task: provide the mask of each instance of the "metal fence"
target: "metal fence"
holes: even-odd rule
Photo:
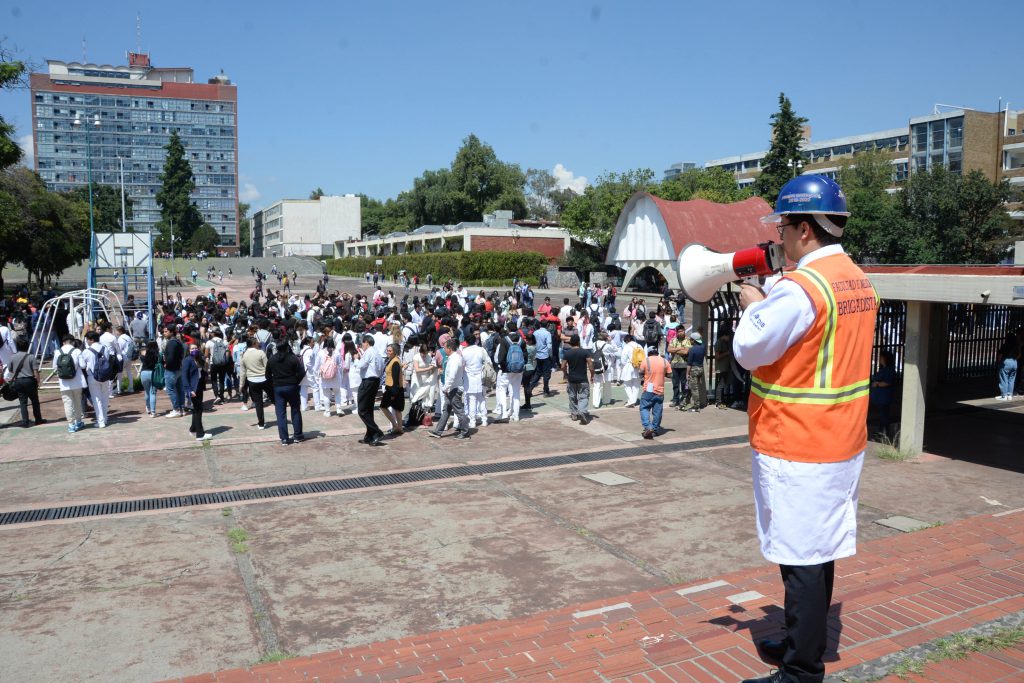
[[[965,304],[950,304],[947,310],[944,333],[947,343],[946,362],[944,366],[943,379],[952,379],[987,376],[994,374],[998,351],[1008,333],[1024,326],[1024,307],[1000,305]]]
[[[1024,326],[1024,307],[971,304],[949,304],[946,310],[942,345],[935,360],[941,369],[939,376],[941,380],[981,377],[994,373],[998,350],[1006,338],[1007,333]],[[894,367],[898,376],[903,376],[907,318],[907,302],[896,300],[882,300],[879,304],[872,355],[872,368],[877,368],[881,351],[890,351],[894,357]],[[729,289],[715,294],[709,305],[708,332],[708,377],[715,378],[715,372],[713,347],[725,322],[734,328],[740,318],[739,293]]]

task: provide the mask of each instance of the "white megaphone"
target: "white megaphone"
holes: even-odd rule
[[[679,255],[678,268],[682,292],[688,298],[697,303],[707,303],[721,287],[727,283],[746,278],[764,276],[781,271],[786,262],[786,257],[782,245],[770,241],[751,248],[731,253],[722,253],[716,252],[699,243],[693,243],[686,246]]]

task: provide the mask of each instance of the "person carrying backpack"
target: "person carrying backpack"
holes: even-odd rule
[[[497,354],[497,361],[500,370],[497,377],[496,392],[498,415],[497,420],[509,420],[513,422],[519,422],[520,402],[520,391],[527,359],[526,350],[526,344],[513,321],[506,324],[507,334],[501,338]]]
[[[84,413],[82,407],[82,391],[86,383],[81,364],[81,352],[74,345],[75,338],[70,333],[63,338],[63,344],[54,356],[53,366],[57,376],[69,433],[75,433],[84,426]]]
[[[660,348],[660,344],[662,339],[662,328],[656,318],[656,312],[652,310],[648,312],[648,319],[643,323],[642,330],[642,337],[644,345],[650,348]]]
[[[107,419],[110,396],[110,385],[116,374],[111,363],[111,353],[108,348],[100,343],[100,334],[93,329],[86,334],[87,348],[80,358],[81,367],[85,370],[86,379],[94,409],[96,428],[103,428],[107,427]]]
[[[224,392],[225,380],[231,369],[233,361],[227,344],[224,339],[222,331],[218,328],[213,330],[212,336],[204,345],[204,355],[207,360],[215,399],[214,404],[224,404]]]

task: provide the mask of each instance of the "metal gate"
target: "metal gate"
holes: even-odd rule
[[[942,379],[970,378],[994,375],[998,350],[1006,338],[1007,333],[1024,326],[1024,307],[1000,305],[965,304],[949,304],[947,311],[944,334],[947,341],[946,358]]]

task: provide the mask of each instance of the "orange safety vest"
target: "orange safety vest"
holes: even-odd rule
[[[791,347],[773,364],[756,369],[753,373],[749,409],[750,444],[757,452],[792,461],[816,463],[838,462],[850,459],[866,448],[867,436],[866,422],[871,369],[871,358],[878,296],[863,271],[844,253],[821,258],[784,276],[803,288],[815,308],[815,321],[799,343]]]

